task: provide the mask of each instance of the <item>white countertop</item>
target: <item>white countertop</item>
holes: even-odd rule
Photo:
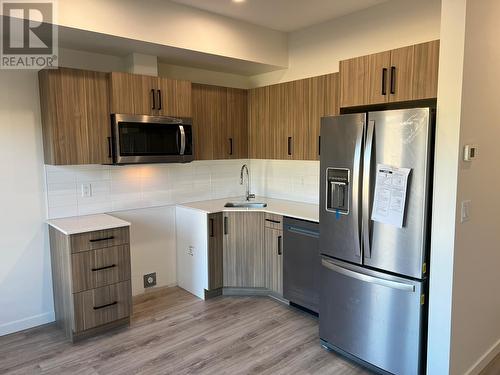
[[[94,231],[130,226],[129,222],[120,219],[106,214],[96,214],[94,215],[89,215],[56,219],[52,219],[47,221],[48,224],[66,235],[76,234]]]
[[[224,204],[228,202],[239,202],[245,200],[241,197],[234,197],[232,198],[228,198],[195,202],[191,202],[183,204],[178,204],[177,206],[190,208],[202,211],[208,214],[227,211],[250,211],[265,212],[315,222],[319,222],[319,206],[314,204],[277,199],[261,197],[257,197],[251,200],[253,202],[260,202],[267,203],[267,207],[263,208],[232,208],[224,207]]]

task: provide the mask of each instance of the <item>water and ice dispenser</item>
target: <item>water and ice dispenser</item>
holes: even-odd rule
[[[327,205],[326,210],[342,214],[348,214],[349,210],[350,180],[350,174],[348,169],[340,168],[327,168],[327,177],[326,175],[327,187],[326,192],[327,196],[326,199]]]

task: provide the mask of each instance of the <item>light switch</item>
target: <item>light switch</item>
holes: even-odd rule
[[[92,187],[91,183],[83,183],[81,186],[81,196],[85,198],[91,197],[92,195]]]
[[[470,216],[471,202],[470,200],[464,200],[466,201],[462,201],[461,208],[461,223],[463,223],[470,220]]]

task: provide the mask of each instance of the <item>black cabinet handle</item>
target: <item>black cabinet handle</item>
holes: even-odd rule
[[[229,155],[233,155],[233,139],[231,138],[229,138]]]
[[[391,70],[390,88],[390,93],[393,94],[395,94],[395,89],[396,71],[396,67],[392,65]]]
[[[288,137],[288,145],[287,143],[288,151],[288,155],[291,156],[292,154],[292,137]]]
[[[319,136],[318,139],[318,155],[322,154],[321,153],[321,136]]]
[[[277,237],[278,245],[278,255],[282,255],[282,237],[281,235]]]
[[[94,306],[93,309],[96,310],[102,309],[108,307],[116,305],[119,302],[115,301],[114,302],[107,304],[99,306]]]
[[[277,220],[269,219],[265,219],[265,221],[271,222],[273,223],[280,224],[281,222]]]
[[[107,137],[108,147],[108,158],[111,158],[112,156],[112,150],[111,137]]]
[[[387,87],[386,89],[387,83],[386,85],[387,77],[387,68],[383,68],[382,71],[382,89],[381,94],[385,96],[387,93]]]
[[[162,97],[161,90],[157,90],[158,94],[158,110],[161,110],[162,108]]]
[[[108,236],[110,237],[106,237],[98,239],[92,239],[88,241],[92,243],[94,242],[96,242],[110,240],[114,239],[114,236]]]
[[[212,218],[208,219],[210,220],[210,237],[214,237],[214,219]]]
[[[224,218],[224,234],[227,235],[228,233],[228,218],[226,215]]]
[[[98,268],[92,268],[92,272],[95,272],[108,269],[115,268],[116,266],[116,264],[113,264],[111,265]]]
[[[154,89],[151,89],[152,99],[152,110],[154,110],[156,106],[155,103],[155,94]]]

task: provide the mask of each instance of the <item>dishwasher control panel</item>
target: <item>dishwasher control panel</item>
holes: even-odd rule
[[[326,181],[327,185],[326,190],[326,210],[340,214],[348,215],[349,211],[350,185],[350,170],[343,168],[327,168],[326,173]]]

